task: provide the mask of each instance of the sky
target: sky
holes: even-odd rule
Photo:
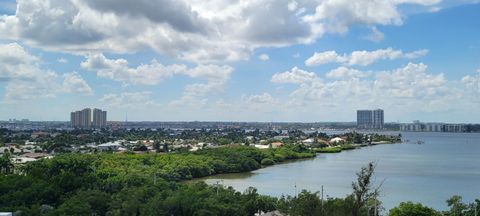
[[[70,112],[88,107],[108,110],[108,120],[155,121],[202,121],[311,122],[355,121],[357,109],[384,109],[386,122],[409,122],[413,121],[480,123],[480,2],[476,0],[212,0],[83,0],[0,0],[0,120],[17,119],[69,121]]]

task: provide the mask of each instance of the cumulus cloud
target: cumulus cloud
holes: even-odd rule
[[[427,65],[421,63],[419,64],[409,63],[404,67],[388,72],[381,72],[376,77],[376,81],[374,84],[374,88],[378,89],[386,95],[389,95],[398,98],[414,98],[420,100],[427,100],[438,99],[438,97],[442,97],[445,93],[448,93],[447,81],[442,73],[435,75],[427,72]]]
[[[305,65],[310,66],[316,66],[331,63],[338,63],[342,64],[351,65],[367,66],[371,64],[380,60],[393,60],[401,58],[409,59],[413,59],[418,58],[424,56],[429,52],[425,49],[418,50],[411,52],[405,53],[401,50],[396,50],[392,48],[388,48],[386,49],[380,49],[372,51],[360,50],[362,51],[354,51],[349,54],[345,54],[341,55],[334,51],[316,52],[310,57],[305,61]]]
[[[191,77],[199,77],[206,78],[207,82],[205,83],[197,83],[188,85],[185,87],[183,99],[195,97],[204,96],[212,92],[217,93],[223,91],[226,83],[230,77],[233,70],[233,68],[229,66],[205,65],[200,65],[188,71],[185,74]]]
[[[374,42],[378,42],[383,41],[385,37],[383,33],[380,31],[374,26],[372,27],[370,27],[370,34],[365,37],[366,39],[371,41]]]
[[[335,51],[327,51],[319,53],[316,52],[310,57],[305,61],[305,65],[310,66],[315,66],[330,63],[340,63],[345,62],[347,61],[347,57],[343,56],[341,56]]]
[[[165,66],[154,60],[147,64],[142,64],[135,68],[129,67],[127,59],[108,59],[102,54],[92,54],[94,55],[89,55],[85,61],[81,62],[81,67],[88,70],[95,71],[97,76],[121,82],[125,84],[133,84],[154,85],[160,83],[164,79],[173,76],[174,74],[187,69],[184,65],[173,65]]]
[[[152,92],[148,91],[142,91],[138,92],[132,92],[114,93],[106,94],[98,100],[105,105],[105,106],[119,108],[119,107],[124,108],[136,108],[146,106],[154,106],[158,105],[152,98]]]
[[[280,72],[281,73],[276,73],[272,76],[271,81],[274,83],[289,83],[296,84],[310,82],[316,79],[317,77],[315,73],[302,70],[297,67],[293,67],[290,71]]]
[[[262,93],[264,94],[252,95],[242,95],[242,100],[251,105],[254,104],[271,104],[276,103],[276,100],[268,93]]]
[[[68,60],[64,58],[60,58],[56,60],[58,61],[56,62],[61,63],[68,63]]]
[[[270,59],[269,55],[266,54],[262,54],[257,57],[262,61],[268,61]]]
[[[87,59],[81,63],[81,67],[96,72],[97,76],[117,81],[125,85],[131,84],[138,85],[156,85],[166,79],[176,75],[182,75],[198,79],[205,80],[202,82],[185,85],[183,94],[181,98],[172,102],[171,105],[183,105],[187,103],[198,103],[199,100],[206,102],[199,98],[211,93],[218,93],[223,91],[226,83],[229,79],[234,68],[224,65],[215,65],[211,64],[205,65],[202,64],[192,68],[187,67],[186,65],[180,64],[164,65],[154,60],[147,64],[142,64],[136,67],[130,67],[129,62],[125,59],[112,59],[106,58],[103,54],[87,55]]]
[[[87,0],[86,2],[90,8],[106,13],[110,12],[118,15],[136,19],[140,19],[144,18],[155,23],[166,24],[178,31],[183,32],[205,32],[208,28],[208,23],[194,11],[192,9],[186,2],[173,0],[155,0],[157,1],[145,0],[132,1],[124,0],[104,0],[100,1],[96,0]]]
[[[461,79],[461,83],[466,86],[466,94],[471,96],[472,99],[476,101],[480,101],[480,69],[478,69],[477,72],[477,74],[473,75],[469,75],[465,76]]]
[[[286,104],[299,112],[315,113],[314,110],[320,109],[325,112],[350,113],[361,106],[382,107],[389,110],[389,112],[401,115],[405,109],[415,112],[438,112],[461,109],[472,106],[479,101],[480,89],[480,74],[466,76],[459,80],[449,80],[441,73],[433,73],[428,70],[428,66],[422,63],[409,63],[404,66],[396,69],[385,71],[368,72],[342,67],[337,68],[325,74],[325,78],[319,77],[310,82],[297,82],[298,86],[290,94]]]
[[[360,0],[355,1],[343,0],[326,0],[320,2],[316,7],[314,14],[304,17],[305,21],[322,25],[327,32],[332,32],[345,33],[351,25],[357,24],[376,25],[401,25],[403,22],[402,14],[398,11],[398,6],[402,4],[416,4],[428,6],[434,5],[440,2],[440,0],[390,0],[382,1]]]
[[[82,77],[76,72],[71,72],[73,73],[67,73],[63,75],[64,79],[63,84],[63,86],[66,92],[77,93],[85,95],[90,95],[94,94],[92,89]]]
[[[345,79],[360,78],[367,77],[372,73],[367,72],[363,72],[359,70],[349,68],[345,67],[342,66],[342,67],[337,68],[330,71],[326,74],[327,79],[328,78],[335,79]]]
[[[8,44],[0,44],[0,82],[6,83],[4,97],[6,101],[15,101],[39,98],[50,98],[54,97],[58,94],[68,92],[86,94],[91,94],[92,90],[84,80],[77,73],[66,74],[62,83],[61,77],[54,71],[42,69],[40,66],[41,62],[40,58],[31,54],[17,43],[10,43]],[[74,87],[78,89],[72,89],[71,87]]]
[[[224,81],[228,79],[233,70],[230,66],[206,65],[199,65],[193,68],[189,68],[185,65],[181,64],[164,65],[153,59],[149,64],[142,64],[136,67],[130,67],[129,62],[125,59],[110,59],[101,54],[88,55],[85,61],[81,62],[81,67],[96,72],[97,76],[121,82],[125,84],[148,85],[154,85],[158,84],[165,79],[177,75],[185,75],[194,78],[205,78],[209,80],[220,81]]]
[[[364,0],[358,1],[336,0],[316,1],[312,0],[300,1],[277,1],[271,0],[249,1],[211,1],[187,0],[183,1],[165,0],[118,1],[108,0],[104,1],[50,0],[18,0],[15,15],[0,15],[0,39],[21,40],[30,45],[50,50],[84,54],[94,52],[130,53],[146,49],[152,49],[161,54],[174,58],[199,63],[206,63],[243,60],[248,59],[253,51],[260,47],[276,47],[312,43],[327,32],[345,32],[353,25],[400,25],[404,18],[397,8],[403,4],[414,4],[434,7],[439,0],[414,0],[376,1]],[[315,7],[315,12],[309,9]]]

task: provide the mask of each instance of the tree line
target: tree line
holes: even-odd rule
[[[279,198],[260,195],[255,188],[249,188],[245,191],[239,192],[230,187],[225,187],[218,185],[208,185],[203,182],[185,182],[184,180],[222,173],[229,173],[251,171],[266,165],[299,158],[314,157],[315,153],[300,145],[271,149],[259,149],[243,146],[232,146],[198,151],[169,154],[118,154],[108,153],[86,154],[62,154],[51,159],[44,159],[30,163],[14,172],[3,168],[0,177],[0,212],[13,212],[17,215],[252,215],[276,210],[289,215],[352,216],[379,215],[382,209],[381,202],[377,199],[380,187],[372,181],[375,167],[372,163],[362,168],[357,174],[357,179],[352,184],[352,193],[344,198],[333,198],[323,199],[318,192],[303,191],[295,196],[283,196]],[[389,211],[390,216],[424,215],[473,216],[475,208],[480,205],[478,200],[474,203],[463,203],[461,197],[455,196],[448,200],[451,210],[440,212],[417,203],[405,202]]]

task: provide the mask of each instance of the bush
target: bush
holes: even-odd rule
[[[275,163],[272,159],[266,158],[264,158],[263,160],[262,158],[261,165],[265,166],[274,165]]]
[[[320,153],[338,153],[342,151],[342,148],[340,147],[327,147],[329,148],[325,148],[315,149],[315,152]]]

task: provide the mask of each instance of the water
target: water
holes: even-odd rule
[[[249,186],[257,187],[259,193],[278,197],[284,194],[293,195],[303,189],[314,191],[320,191],[323,184],[324,194],[330,197],[344,197],[351,192],[351,184],[355,179],[355,173],[362,167],[372,161],[377,162],[375,182],[379,184],[383,181],[381,201],[387,210],[404,201],[420,202],[438,210],[444,210],[448,208],[445,201],[453,195],[462,195],[464,202],[471,202],[476,198],[480,198],[480,134],[442,133],[410,133],[402,133],[403,138],[413,141],[409,144],[378,145],[336,154],[319,154],[316,158],[275,165],[247,173],[211,176],[204,179],[207,183],[212,184],[219,182],[243,192]],[[423,145],[413,144],[418,140],[426,141]]]

